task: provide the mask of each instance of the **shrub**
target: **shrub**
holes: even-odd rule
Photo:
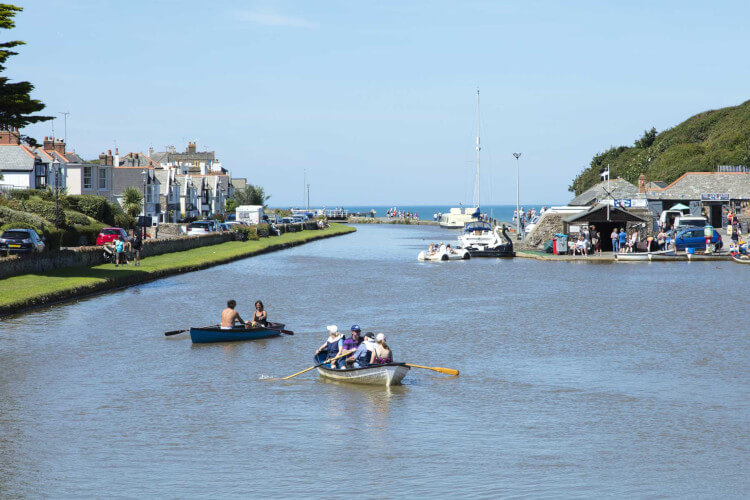
[[[4,206],[0,206],[0,224],[17,223],[28,224],[28,227],[32,227],[39,231],[43,229],[45,225],[45,220],[39,216],[29,213],[12,209]]]
[[[114,223],[114,211],[111,204],[103,197],[94,195],[75,195],[73,196],[68,196],[71,208],[88,216],[94,219],[110,224]]]
[[[38,215],[51,223],[61,227],[67,224],[66,218],[64,210],[60,208],[57,212],[57,223],[55,224],[56,210],[55,203],[33,198],[31,198],[24,202],[24,207],[27,211]]]
[[[270,225],[268,224],[263,223],[256,226],[255,225],[257,235],[260,237],[269,237],[270,231]]]
[[[0,206],[4,206],[14,210],[18,210],[23,211],[23,207],[21,201],[15,199],[9,198],[11,197],[0,196]]]
[[[11,222],[13,223],[8,223],[1,226],[0,225],[0,230],[3,231],[13,229],[32,229],[36,230],[38,229],[31,224],[25,223]]]
[[[68,224],[73,225],[88,225],[92,222],[87,216],[80,213],[70,210],[66,210],[65,214]]]
[[[132,217],[123,212],[121,213],[115,214],[112,224],[113,226],[118,227],[125,229],[129,229],[135,227],[136,220]]]
[[[62,233],[60,246],[72,246],[95,245],[97,237],[104,225],[96,223],[82,226],[76,226],[68,228]]]
[[[28,200],[31,195],[34,192],[31,190],[13,190],[8,193],[8,197],[12,199],[21,200]]]
[[[255,227],[250,227],[238,224],[232,226],[232,230],[235,234],[235,237],[240,241],[254,240],[258,240],[259,238],[257,230]]]

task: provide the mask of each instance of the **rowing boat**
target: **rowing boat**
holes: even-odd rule
[[[389,363],[387,364],[379,364],[361,368],[349,368],[341,370],[331,369],[329,364],[324,365],[316,368],[320,377],[330,380],[357,384],[386,386],[399,385],[410,369],[405,363]],[[326,357],[326,353],[320,353],[313,358],[316,365],[325,361]]]
[[[228,342],[237,341],[256,340],[280,336],[285,325],[278,323],[268,323],[267,327],[253,327],[249,328],[241,327],[236,327],[229,329],[222,329],[217,325],[206,327],[192,327],[190,330],[191,341],[194,343]]]
[[[737,263],[742,264],[750,264],[750,257],[746,255],[736,255],[732,254],[732,260]]]

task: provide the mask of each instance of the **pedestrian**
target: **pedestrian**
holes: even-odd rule
[[[134,231],[133,237],[130,244],[131,246],[131,250],[134,255],[134,266],[140,266],[140,262],[142,247],[142,239],[140,231]]]
[[[618,228],[614,228],[610,236],[611,238],[613,253],[617,253],[619,248],[619,230]]]
[[[627,249],[626,245],[627,241],[627,238],[626,227],[622,227],[618,235],[618,244],[619,252],[621,253],[625,253]]]
[[[433,217],[434,222],[437,222],[438,218],[437,212],[434,212]]]
[[[116,258],[115,265],[117,268],[120,264],[120,260],[124,250],[124,242],[122,238],[122,236],[118,236],[117,240],[115,242],[115,250]]]

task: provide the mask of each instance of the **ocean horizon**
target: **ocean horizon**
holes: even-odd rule
[[[376,217],[385,217],[388,210],[395,207],[397,210],[410,212],[418,214],[420,220],[433,220],[433,214],[442,212],[445,213],[449,211],[451,207],[457,206],[446,204],[440,205],[436,204],[430,205],[393,205],[325,205],[326,209],[342,208],[352,213],[368,213],[372,210],[376,210]],[[516,207],[515,203],[512,205],[481,205],[481,212],[486,214],[491,218],[506,221],[511,221]],[[554,204],[520,204],[527,211],[534,208],[538,213],[543,206],[550,207]],[[317,209],[323,206],[310,206]],[[463,206],[468,207],[471,205],[464,205]]]

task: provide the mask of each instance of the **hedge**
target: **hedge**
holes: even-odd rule
[[[26,211],[31,212],[40,216],[54,225],[59,226],[66,226],[67,224],[66,216],[64,210],[59,206],[56,215],[56,210],[55,203],[38,199],[31,198],[23,203]],[[57,222],[55,219],[57,214]]]
[[[4,206],[0,206],[0,224],[17,223],[27,224],[39,231],[43,229],[45,225],[45,221],[42,217],[26,212],[15,210]]]
[[[238,224],[232,226],[232,230],[240,241],[254,240],[258,240],[259,238],[257,229],[254,227],[250,227]]]
[[[70,210],[66,210],[65,213],[66,218],[69,225],[88,225],[91,223],[91,219],[85,215],[81,213],[74,211]]]

